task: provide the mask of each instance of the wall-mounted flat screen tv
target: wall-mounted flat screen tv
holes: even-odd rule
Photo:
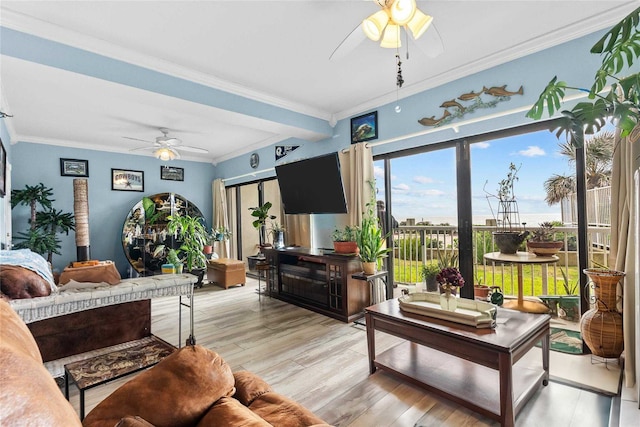
[[[338,152],[276,166],[275,169],[279,184],[281,196],[286,214],[306,214],[347,213],[347,207],[338,156]]]

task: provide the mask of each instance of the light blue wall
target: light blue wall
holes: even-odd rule
[[[184,168],[185,181],[169,181],[160,179],[160,166],[164,163],[150,156],[131,155],[58,147],[47,145],[21,142],[14,145],[12,152],[13,174],[13,189],[22,189],[26,185],[36,185],[41,182],[54,190],[54,208],[73,213],[73,177],[60,176],[59,158],[69,158],[89,160],[89,216],[91,255],[93,259],[113,260],[124,278],[129,264],[125,257],[121,243],[121,231],[126,216],[132,206],[140,200],[142,196],[165,192],[173,192],[181,195],[199,207],[207,221],[211,225],[212,211],[211,183],[213,174],[213,166],[207,163],[192,162],[173,160],[170,165]],[[144,171],[144,192],[111,191],[111,168],[134,170]],[[62,241],[61,255],[54,255],[53,261],[54,267],[61,270],[70,262],[76,260],[75,232],[71,232],[69,236],[61,235]],[[27,229],[29,212],[28,207],[16,207],[13,211],[13,233]]]

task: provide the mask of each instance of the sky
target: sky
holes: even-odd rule
[[[499,181],[506,177],[511,162],[520,170],[514,187],[520,214],[520,220],[534,227],[544,221],[561,220],[560,204],[549,206],[545,201],[544,181],[554,174],[573,174],[575,165],[569,163],[567,158],[559,153],[558,140],[554,133],[545,130],[537,132],[473,144],[471,148],[471,170],[473,222],[477,225],[484,225],[487,218],[493,218],[484,189],[496,195]],[[457,226],[455,155],[455,148],[440,150],[391,160],[392,190],[392,214],[399,222],[414,217],[416,222],[429,221],[435,224],[446,222]],[[378,199],[384,199],[384,184],[383,162],[378,160],[374,165],[379,192]],[[495,212],[497,204],[494,198],[491,203]]]

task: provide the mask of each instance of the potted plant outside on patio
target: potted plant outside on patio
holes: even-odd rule
[[[485,184],[485,191],[488,202],[493,215],[496,222],[497,230],[493,232],[494,241],[500,252],[504,254],[515,254],[528,235],[528,231],[522,231],[520,221],[518,207],[514,189],[514,184],[518,179],[517,174],[519,170],[513,163],[510,163],[507,177],[499,182],[497,193],[493,194],[486,190],[487,181]],[[498,203],[495,213],[490,201],[493,198],[497,199]]]
[[[438,288],[438,284],[436,278],[441,269],[438,263],[432,261],[428,262],[421,267],[420,274],[425,283],[425,290],[428,292],[437,292]]]
[[[533,231],[530,237],[527,241],[527,245],[528,251],[538,256],[552,256],[558,253],[563,246],[563,240],[556,240],[555,235],[554,224],[550,222],[544,222],[539,224],[539,228]]]
[[[332,234],[332,239],[335,253],[346,254],[358,254],[359,250],[356,241],[356,228],[349,225],[346,225],[343,229],[335,228]]]

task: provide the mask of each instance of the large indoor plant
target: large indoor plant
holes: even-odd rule
[[[376,208],[375,191],[375,182],[371,181],[369,183],[372,188],[371,194],[372,194],[371,200],[366,205],[366,210],[363,215],[361,225],[356,230],[356,241],[359,251],[359,256],[363,265],[363,270],[365,274],[374,274],[377,270],[381,259],[387,256],[391,249],[386,248],[386,236],[382,232]]]
[[[537,120],[541,119],[546,110],[551,117],[561,109],[566,90],[587,92],[589,100],[578,103],[569,110],[561,111],[563,117],[557,129],[557,136],[565,134],[569,143],[575,147],[582,147],[584,134],[596,134],[609,121],[621,130],[621,137],[628,136],[640,120],[640,73],[637,72],[622,76],[623,71],[630,70],[633,64],[640,56],[640,8],[637,8],[612,28],[591,48],[590,53],[602,55],[602,62],[600,68],[596,70],[593,83],[590,89],[571,86],[554,76],[540,95],[537,101],[528,112],[526,116]]]
[[[172,215],[168,217],[167,228],[168,232],[175,235],[180,244],[178,251],[184,254],[184,258],[187,270],[193,274],[198,276],[198,284],[200,284],[204,275],[204,270],[207,260],[205,255],[203,249],[208,237],[208,233],[204,225],[202,217],[195,217],[188,215]]]
[[[496,194],[492,194],[486,190],[486,185],[488,181],[485,184],[485,191],[488,202],[495,220],[497,229],[493,233],[495,243],[501,253],[506,254],[515,254],[519,246],[523,243],[529,232],[521,230],[518,207],[514,189],[514,185],[518,178],[517,174],[519,170],[512,162],[509,166],[509,171],[505,179],[501,180],[498,184],[498,188]],[[491,199],[497,199],[497,206],[495,212],[491,203]]]
[[[19,205],[25,205],[30,207],[29,228],[26,232],[18,232],[14,238],[18,243],[14,244],[14,249],[29,249],[46,257],[48,262],[51,263],[53,253],[60,255],[61,242],[57,237],[58,232],[68,234],[70,230],[75,230],[75,220],[73,214],[59,211],[53,208],[52,204],[55,200],[51,198],[54,190],[40,183],[34,186],[27,185],[21,190],[11,190],[11,205],[12,209]],[[38,204],[42,210],[38,211]]]

